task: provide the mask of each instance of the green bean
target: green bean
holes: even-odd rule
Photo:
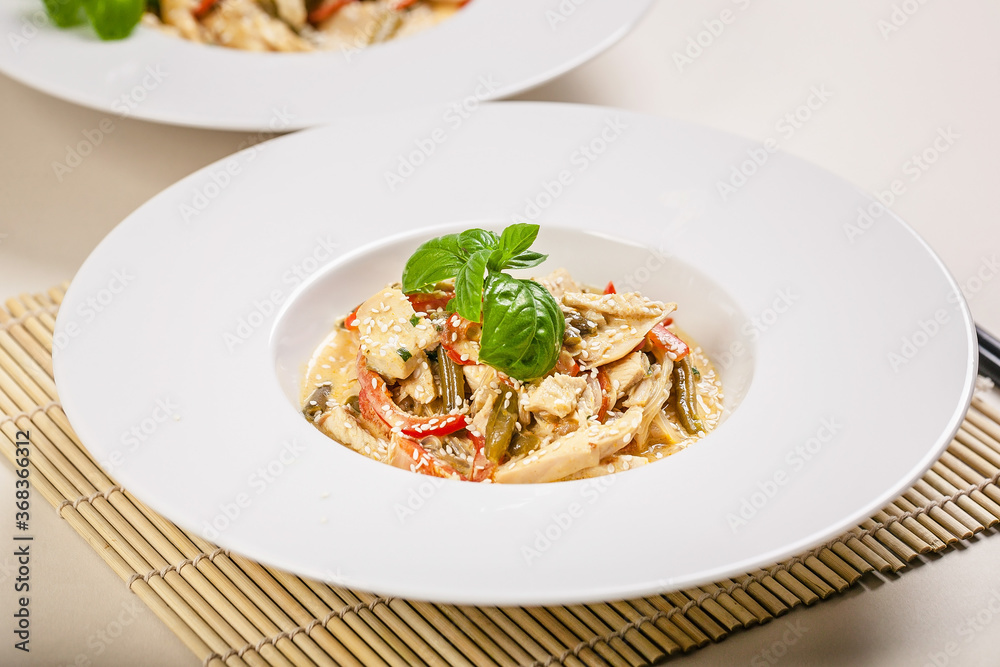
[[[571,309],[566,309],[565,314],[566,323],[579,332],[581,336],[587,336],[596,332],[596,327],[593,323],[588,321],[582,314],[575,310]]]
[[[451,360],[446,351],[441,350],[438,356],[438,364],[442,393],[446,409],[450,411],[461,408],[464,404],[464,394],[465,390],[464,375],[458,364]]]
[[[498,462],[507,451],[516,427],[518,415],[518,400],[516,391],[504,386],[495,400],[492,412],[487,423],[484,448],[486,456],[492,461]]]
[[[526,432],[516,432],[508,449],[508,453],[512,458],[527,454],[539,447],[541,442],[540,438],[534,434]]]
[[[309,420],[314,421],[318,415],[325,411],[328,397],[331,390],[331,385],[327,383],[319,386],[312,392],[306,401],[302,411]]]
[[[673,375],[674,387],[673,396],[675,409],[681,424],[689,434],[694,435],[705,430],[697,411],[697,392],[694,374],[688,357],[685,357],[674,363]]]
[[[564,335],[563,344],[568,347],[571,347],[582,343],[582,337],[578,333],[574,333],[574,328],[566,327]]]

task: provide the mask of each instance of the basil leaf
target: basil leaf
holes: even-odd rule
[[[454,310],[462,317],[472,322],[481,322],[481,317],[484,285],[487,273],[487,261],[493,250],[485,248],[474,253],[456,275],[455,286]]]
[[[467,260],[459,244],[459,234],[450,234],[431,239],[421,244],[407,262],[402,273],[402,291],[407,294],[432,291],[435,284],[443,280],[455,277]]]
[[[460,247],[465,251],[471,255],[484,249],[494,249],[500,247],[500,237],[494,232],[476,228],[464,231],[459,235],[458,242]]]
[[[524,223],[516,223],[505,228],[500,237],[500,245],[490,258],[489,266],[493,270],[499,271],[509,267],[508,263],[516,256],[528,249],[537,236],[539,225]]]
[[[539,230],[539,225],[526,223],[516,223],[505,228],[500,237],[501,246],[513,257],[528,249],[532,245],[536,238]]]
[[[56,26],[63,28],[74,26],[80,23],[84,20],[85,16],[82,5],[80,0],[44,0],[45,7],[48,15]]]
[[[565,324],[564,316],[551,294],[536,281],[516,279],[501,273],[491,273],[487,282],[483,306],[483,323],[481,345],[479,355],[480,361],[499,369],[518,380],[525,381],[541,377],[555,366],[561,348]]]
[[[548,255],[532,251],[525,251],[506,262],[502,268],[507,269],[519,269],[530,268],[539,265],[547,259]]]
[[[83,0],[83,4],[87,14],[98,36],[103,40],[115,40],[122,39],[128,36],[139,22],[145,10],[146,0]]]

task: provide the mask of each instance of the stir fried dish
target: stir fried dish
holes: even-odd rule
[[[102,39],[110,40],[126,38],[138,22],[192,41],[252,51],[284,51],[342,50],[347,54],[370,45],[419,32],[449,17],[471,0],[117,0],[106,2],[90,2],[83,0],[44,0],[48,15],[59,27],[70,27],[88,20]]]
[[[466,1],[462,0],[158,0],[159,11],[148,13],[148,21],[190,40],[247,50],[270,51],[354,50],[421,31],[452,15]]]
[[[247,50],[270,51],[354,50],[421,31],[452,15],[464,2],[460,0],[158,0],[159,11],[147,14],[147,21],[190,40]]]
[[[707,356],[672,320],[676,304],[653,300],[637,292],[617,293],[612,282],[600,290],[578,283],[564,268],[535,280],[513,278],[505,270],[535,267],[547,256],[528,250],[538,232],[537,225],[517,224],[497,233],[477,229],[436,238],[421,245],[405,266],[401,282],[383,287],[342,318],[311,359],[302,389],[303,415],[331,438],[375,460],[423,474],[478,482],[525,483],[580,479],[628,470],[673,454],[709,433],[718,423],[723,409],[723,389]]]

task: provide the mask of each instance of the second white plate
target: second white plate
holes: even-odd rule
[[[313,53],[255,53],[198,44],[139,26],[130,38],[115,42],[99,42],[89,25],[61,31],[48,23],[41,0],[8,0],[0,5],[0,31],[10,46],[0,49],[0,72],[49,94],[112,114],[173,124],[221,129],[275,132],[314,126],[350,116],[390,112],[413,107],[457,103],[443,122],[460,124],[481,101],[506,97],[536,86],[585,62],[624,36],[651,4],[651,0],[590,0],[585,3],[527,0],[474,0],[451,18],[421,33],[367,48]]]

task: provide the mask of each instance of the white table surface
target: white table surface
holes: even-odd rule
[[[821,165],[870,192],[885,190],[898,178],[905,189],[891,207],[926,239],[958,280],[970,289],[970,306],[978,323],[1000,333],[1000,284],[994,267],[1000,248],[1000,200],[996,181],[1000,151],[1000,5],[985,2],[951,3],[910,0],[842,0],[834,4],[784,0],[660,1],[631,35],[592,62],[525,95],[524,99],[602,104],[699,123],[761,140],[775,138],[783,149]],[[99,240],[138,205],[179,178],[246,145],[246,134],[167,127],[126,119],[74,170],[58,181],[52,166],[106,115],[52,99],[0,76],[0,296],[39,291],[71,277]],[[848,594],[791,614],[679,660],[686,665],[1000,665],[1000,539],[993,530],[942,557],[934,558],[897,578],[867,577]],[[0,554],[0,620],[0,664],[195,665],[199,663],[172,633],[134,597],[102,561],[53,511],[35,513],[31,654],[12,649],[13,556]],[[732,20],[693,61],[678,66],[676,56],[727,8]],[[917,179],[910,157],[932,146],[939,131],[950,132],[954,141]],[[10,466],[0,466],[0,489],[14,489]],[[782,119],[797,112],[809,118],[795,127]],[[812,99],[815,111],[798,110],[818,90]]]

